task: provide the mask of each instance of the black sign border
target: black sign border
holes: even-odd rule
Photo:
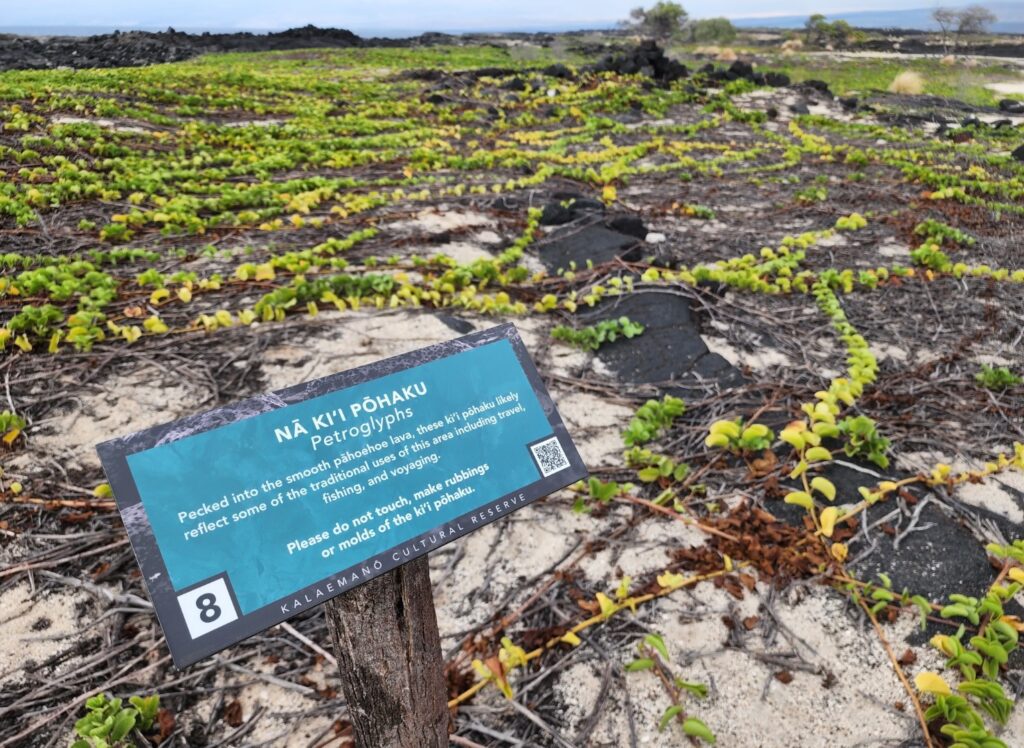
[[[515,326],[507,322],[499,326],[245,400],[100,443],[96,448],[113,493],[176,667],[182,669],[311,608],[531,503],[588,476],[587,470]],[[571,466],[509,494],[498,497],[465,514],[375,556],[245,615],[239,610],[239,619],[192,640],[176,599],[183,590],[174,590],[127,460],[130,455],[255,416],[502,340],[508,340],[552,428],[552,435],[557,436]]]

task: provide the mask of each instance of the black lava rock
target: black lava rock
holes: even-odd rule
[[[638,73],[662,83],[668,83],[687,76],[689,71],[684,65],[665,56],[664,51],[656,42],[648,40],[631,49],[605,56],[597,63],[585,69],[595,72],[614,72],[625,75],[629,75]]]
[[[169,29],[163,32],[129,31],[83,37],[56,37],[42,38],[6,36],[0,42],[0,69],[50,69],[63,66],[77,68],[122,67],[181,61],[203,54],[214,52],[281,50],[321,47],[343,48],[364,46],[365,40],[345,29],[321,28],[309,26],[264,34],[255,34],[248,32],[191,34]],[[411,46],[412,40],[373,40],[378,46]]]
[[[560,236],[553,236],[540,248],[539,257],[542,263],[551,271],[570,268],[574,262],[577,267],[585,267],[589,261],[596,265],[619,258],[629,261],[639,260],[642,256],[641,242],[636,237],[623,234],[594,223],[579,230],[571,230]]]
[[[815,79],[809,79],[804,81],[800,84],[801,86],[814,89],[832,98],[832,94],[827,83],[821,80]]]
[[[634,215],[620,215],[612,217],[606,221],[606,225],[613,230],[623,234],[636,237],[644,240],[649,232],[639,217]]]
[[[806,103],[802,102],[798,102],[789,106],[790,111],[796,114],[801,115],[805,115],[810,114],[809,108]]]
[[[540,225],[562,225],[573,221],[587,213],[603,213],[605,205],[601,202],[572,193],[556,193],[554,196],[555,200],[545,205],[540,218]]]
[[[630,339],[622,338],[602,346],[597,356],[622,381],[639,384],[657,384],[673,394],[688,396],[687,387],[706,386],[711,381],[724,388],[746,384],[742,373],[717,354],[710,352],[700,334],[700,319],[695,302],[671,293],[652,291],[645,291],[600,303],[594,310],[594,319],[613,319],[624,315],[644,325],[646,334]]]
[[[1011,154],[1012,158],[1018,161],[1024,162],[1024,144],[1016,148]]]
[[[773,87],[782,87],[790,85],[790,79],[788,75],[782,73],[771,71],[764,73],[764,84]]]
[[[566,79],[571,79],[573,76],[573,71],[565,65],[558,63],[556,63],[542,69],[542,72],[546,75],[557,78]]]
[[[838,100],[840,104],[844,109],[851,110],[856,110],[858,107],[859,101],[857,97],[853,96],[847,97],[840,97]]]
[[[745,78],[749,79],[754,73],[751,63],[741,60],[736,60],[729,66],[729,72],[733,74],[738,78]]]
[[[999,109],[1004,112],[1016,114],[1024,114],[1024,101],[1009,99],[1003,99],[999,101]]]

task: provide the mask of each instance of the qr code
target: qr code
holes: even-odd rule
[[[530,449],[535,459],[543,477],[547,477],[571,466],[557,437],[553,436],[543,441],[532,445]]]

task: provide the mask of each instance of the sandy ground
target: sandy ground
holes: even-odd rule
[[[822,56],[830,59],[855,61],[859,59],[925,60],[932,60],[938,62],[944,55],[936,54],[925,54],[877,51],[854,51],[848,52],[826,51],[801,51],[800,55],[817,56]],[[998,64],[1003,63],[1024,69],[1024,62],[1021,58],[997,56],[976,55],[972,54],[967,58],[979,63]]]
[[[987,88],[997,93],[1007,95],[1024,95],[1024,82],[1004,82],[1000,83],[985,84]]]
[[[709,686],[709,697],[686,704],[717,733],[721,747],[755,748],[895,745],[912,733],[915,720],[877,636],[853,617],[844,598],[820,587],[797,587],[780,596],[760,585],[740,601],[707,583],[640,609],[632,622],[636,631],[662,634],[669,647],[676,676]],[[439,627],[445,648],[455,643],[459,633],[491,616],[496,603],[524,588],[522,583],[551,568],[582,542],[599,537],[627,515],[616,508],[601,518],[569,512],[570,498],[562,493],[466,537],[432,556]],[[681,744],[681,736],[658,732],[657,721],[669,702],[656,678],[649,672],[628,673],[620,683],[611,664],[629,662],[636,652],[629,639],[613,651],[588,640],[565,654],[550,682],[565,721],[557,727],[571,744],[601,746]],[[266,351],[261,370],[268,388],[278,388],[454,337],[457,333],[434,314],[401,312],[393,314],[323,314]],[[88,447],[103,435],[136,430],[201,408],[205,394],[200,385],[143,365],[134,374],[113,378],[82,397],[77,410],[52,418],[32,439],[24,459],[54,458],[70,463],[96,460]],[[0,648],[0,681],[30,677],[31,664],[79,647],[87,631],[99,628],[109,601],[74,589],[33,597],[28,585],[19,585],[0,598],[4,646]],[[216,680],[241,704],[243,718],[260,715],[243,743],[306,746],[330,729],[335,716],[314,693],[274,679],[272,664],[257,655],[221,668]],[[666,567],[665,545],[702,544],[702,533],[657,517],[642,524],[627,544],[614,544],[583,561],[582,576],[595,589],[610,592],[617,572],[637,577]],[[612,464],[623,449],[618,437],[632,410],[599,397],[554,386],[551,392],[590,467]],[[549,374],[578,374],[593,367],[591,356],[550,342],[543,322],[523,318],[518,325],[541,370]],[[707,343],[756,369],[786,364],[770,352],[742,353],[709,335]],[[885,630],[893,649],[904,652],[917,619],[909,614]],[[511,713],[512,707],[491,689],[477,699],[473,708]],[[188,719],[215,720],[223,703],[212,696],[201,701]],[[330,663],[321,662],[307,676],[317,687],[338,686]],[[909,671],[939,667],[938,658],[926,647],[912,647],[917,659]],[[756,619],[750,631],[731,636],[722,619]],[[999,488],[983,484],[966,489],[964,500],[983,490],[988,502]],[[1023,742],[1019,718],[1004,737],[1013,746]],[[496,320],[470,317],[463,320],[480,330]],[[513,679],[515,687],[532,688],[528,674]],[[82,654],[74,654],[62,667],[71,671]],[[217,657],[226,664],[236,655],[230,649]],[[1019,517],[1021,508],[1007,506],[1008,516]],[[3,552],[12,563],[18,555],[9,548]],[[779,679],[783,672],[794,675],[788,684]],[[317,716],[295,720],[310,709]]]

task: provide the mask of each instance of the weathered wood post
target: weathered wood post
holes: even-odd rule
[[[325,614],[339,666],[342,688],[347,700],[357,748],[445,748],[449,745],[447,695],[427,557],[422,556],[325,603]]]

